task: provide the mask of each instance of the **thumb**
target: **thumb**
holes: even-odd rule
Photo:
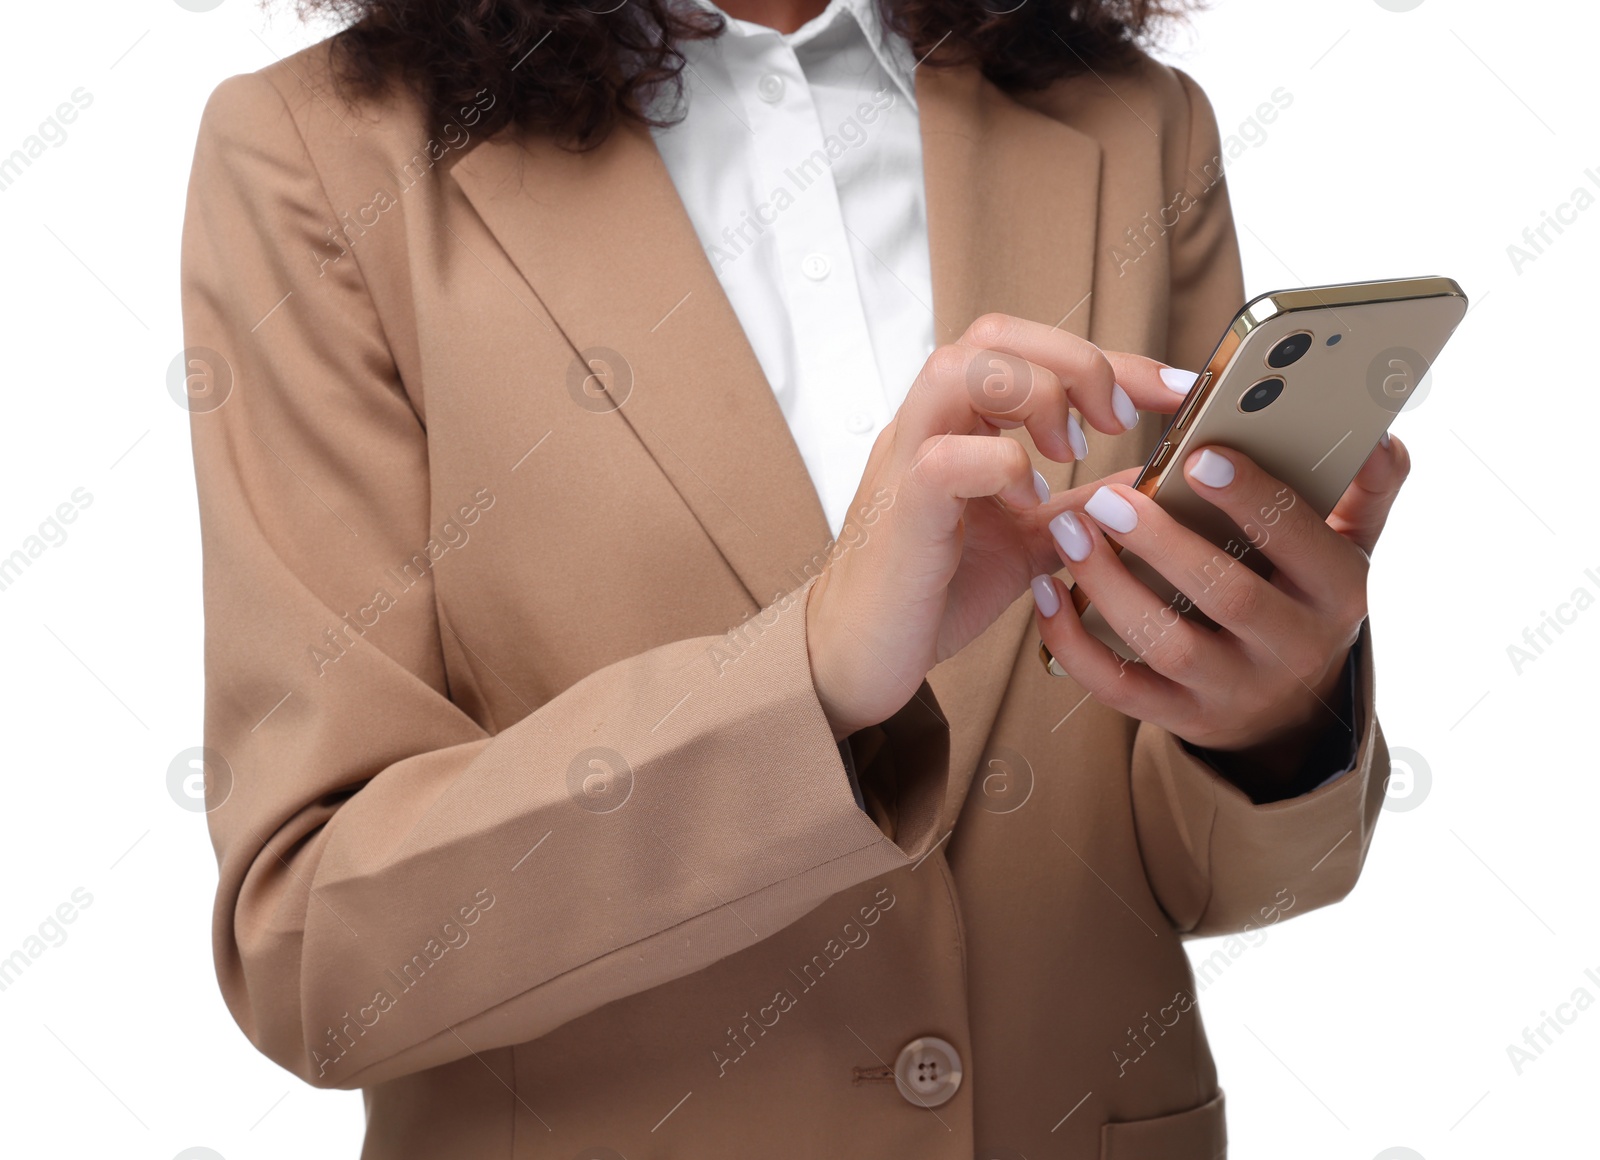
[[[1389,435],[1387,445],[1382,442],[1375,448],[1336,505],[1328,518],[1329,525],[1370,555],[1385,525],[1391,508],[1410,470],[1411,463],[1408,451],[1398,438]]]

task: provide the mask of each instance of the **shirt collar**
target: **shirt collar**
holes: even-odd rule
[[[711,0],[692,0],[697,6],[722,15],[727,25],[725,36],[781,36],[793,49],[810,42],[842,19],[853,18],[880,64],[912,107],[916,108],[914,74],[917,63],[909,43],[900,35],[884,27],[880,19],[876,0],[829,0],[825,10],[793,33],[781,34],[770,28],[730,16]]]

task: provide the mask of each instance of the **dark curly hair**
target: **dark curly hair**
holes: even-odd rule
[[[651,94],[664,86],[681,93],[682,42],[719,35],[723,17],[686,0],[592,0],[600,12],[573,0],[296,0],[301,14],[330,13],[345,24],[331,45],[337,80],[358,92],[375,93],[396,78],[422,96],[432,122],[442,126],[488,94],[494,98],[477,124],[485,135],[512,125],[554,136],[575,149],[593,148],[622,120],[660,124],[647,110]],[[1041,89],[1055,80],[1092,70],[1113,69],[1130,64],[1155,25],[1190,5],[1172,0],[998,0],[1003,11],[990,11],[978,0],[875,0],[885,25],[902,34],[927,66],[974,64],[996,85],[1009,93]]]

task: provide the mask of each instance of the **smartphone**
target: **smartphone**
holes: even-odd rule
[[[1234,560],[1267,577],[1271,572],[1268,551],[1275,526],[1292,503],[1306,503],[1326,518],[1400,410],[1422,400],[1430,367],[1467,311],[1467,298],[1456,282],[1443,276],[1314,287],[1264,294],[1241,307],[1133,486],[1219,549],[1211,566],[1185,583],[1190,592],[1217,581]],[[1286,485],[1286,490],[1241,527],[1191,490],[1182,469],[1188,454],[1208,444],[1240,451]],[[1179,615],[1211,628],[1216,627],[1182,591],[1131,552],[1121,553],[1131,572],[1166,602],[1162,613],[1122,637],[1075,587],[1073,601],[1089,631],[1126,659],[1137,659]],[[1041,645],[1042,655],[1052,672],[1061,673]]]

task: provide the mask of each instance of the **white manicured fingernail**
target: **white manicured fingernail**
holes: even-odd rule
[[[1391,434],[1386,430],[1380,437],[1380,444],[1387,449],[1391,444]]]
[[[1235,466],[1225,457],[1209,449],[1205,449],[1191,460],[1189,468],[1190,475],[1204,485],[1214,488],[1222,488],[1232,482],[1235,476]]]
[[[1084,506],[1084,510],[1101,524],[1119,533],[1130,533],[1137,525],[1137,516],[1135,510],[1127,500],[1107,487],[1099,487]]]
[[[1046,618],[1053,617],[1060,609],[1060,601],[1050,576],[1042,574],[1032,579],[1031,586],[1035,602],[1041,614]]]
[[[1051,521],[1049,527],[1052,535],[1066,556],[1073,562],[1080,562],[1088,557],[1092,548],[1092,540],[1080,520],[1071,512],[1064,511]]]
[[[1076,416],[1069,413],[1067,424],[1068,441],[1075,459],[1082,461],[1087,457],[1087,440],[1080,422]]]
[[[1138,417],[1137,410],[1127,392],[1119,385],[1114,385],[1111,397],[1112,404],[1115,415],[1125,430],[1132,430],[1137,425]]]
[[[1051,496],[1051,492],[1047,481],[1039,471],[1033,470],[1033,477],[1034,490],[1041,504],[1049,502]]]
[[[1159,370],[1159,376],[1166,387],[1170,390],[1180,395],[1186,395],[1198,379],[1198,375],[1194,372],[1172,367],[1164,367]]]

